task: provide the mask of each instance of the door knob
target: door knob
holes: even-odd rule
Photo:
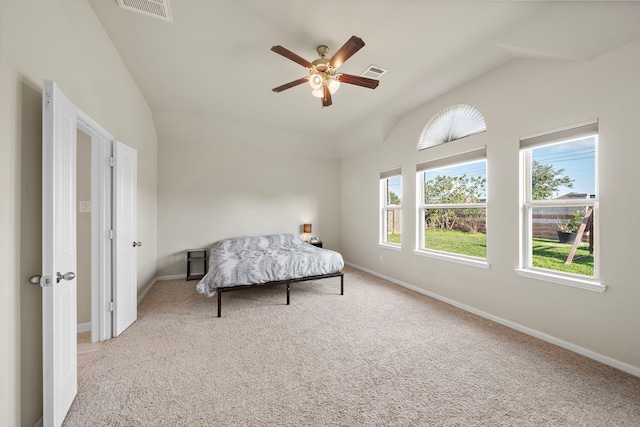
[[[142,242],[133,242],[133,247],[142,246]]]
[[[57,282],[58,284],[61,280],[65,280],[69,281],[74,279],[76,275],[72,272],[68,272],[63,275],[59,272],[57,272]]]

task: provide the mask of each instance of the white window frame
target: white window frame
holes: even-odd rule
[[[606,286],[599,282],[599,263],[600,259],[599,228],[599,209],[598,162],[599,152],[598,123],[597,119],[585,122],[526,137],[520,138],[520,182],[521,192],[520,233],[521,237],[520,246],[520,264],[516,271],[518,275],[530,278],[598,292],[606,291]],[[594,277],[532,267],[532,249],[533,229],[532,213],[534,209],[544,207],[575,207],[576,209],[593,208],[594,246]],[[532,169],[532,150],[540,147],[568,142],[591,136],[595,136],[595,197],[587,199],[533,200],[531,191]]]
[[[483,160],[487,163],[486,148],[484,145],[482,148],[418,164],[416,167],[417,208],[416,233],[416,242],[414,254],[427,257],[461,264],[486,269],[490,268],[487,258],[478,257],[430,249],[425,247],[425,211],[428,209],[443,208],[452,209],[460,209],[479,208],[485,210],[486,215],[488,215],[487,202],[440,204],[425,204],[425,191],[424,172],[431,170],[444,168],[476,162]],[[488,194],[488,178],[485,190]],[[485,168],[485,175],[487,172],[487,168]]]
[[[388,184],[388,178],[400,177],[400,182],[402,187],[402,179],[401,168],[395,168],[380,173],[380,224],[379,228],[380,232],[379,237],[379,246],[392,249],[401,249],[403,238],[399,244],[386,241],[388,236],[387,231],[387,217],[389,211],[399,212],[400,218],[402,215],[402,204],[396,205],[387,204]],[[403,226],[401,217],[400,227],[401,227],[401,237]],[[401,193],[399,196],[401,201],[403,197]]]

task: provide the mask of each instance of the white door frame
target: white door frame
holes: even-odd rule
[[[112,229],[112,169],[108,159],[112,157],[113,147],[113,136],[84,112],[78,110],[77,128],[87,134],[91,140],[91,269],[92,273],[91,282],[91,336],[93,342],[106,340],[112,337],[112,317],[109,304],[112,300],[112,235],[107,231]]]

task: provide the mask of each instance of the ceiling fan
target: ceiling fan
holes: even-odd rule
[[[272,89],[273,91],[278,93],[306,82],[310,84],[313,90],[312,94],[322,99],[322,107],[332,106],[332,94],[337,91],[341,82],[374,89],[379,85],[379,80],[337,72],[338,68],[366,44],[358,36],[353,36],[328,60],[329,47],[323,45],[317,46],[317,52],[320,57],[312,62],[308,61],[280,45],[273,46],[271,50],[309,69],[309,76],[298,79]]]

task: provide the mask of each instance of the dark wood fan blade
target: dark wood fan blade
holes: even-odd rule
[[[342,83],[352,84],[372,89],[375,89],[379,84],[379,80],[364,77],[347,74],[342,73],[344,74],[340,74],[338,80]]]
[[[365,44],[362,39],[354,35],[333,55],[329,62],[331,66],[335,68],[339,67],[348,59],[363,47]]]
[[[279,45],[271,47],[272,51],[281,55],[307,68],[312,68],[312,63],[308,61],[287,49]]]
[[[308,81],[308,77],[303,77],[303,78],[287,83],[278,87],[272,89],[273,92],[277,92],[277,93],[296,86],[306,82]]]
[[[325,84],[324,86],[324,94],[322,100],[322,106],[325,107],[332,105],[332,99],[331,94],[327,86]]]

